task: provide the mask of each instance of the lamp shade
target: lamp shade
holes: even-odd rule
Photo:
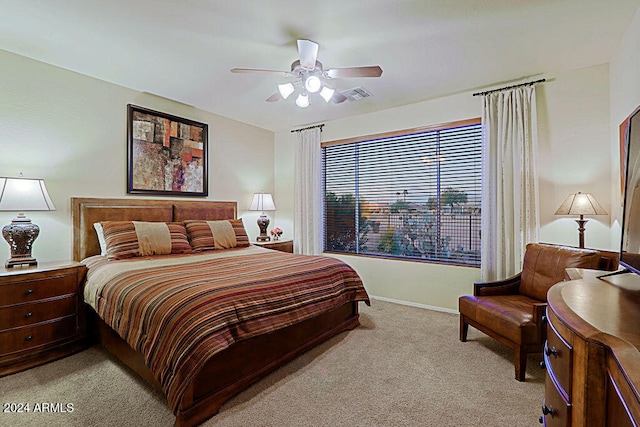
[[[271,210],[272,211],[276,209],[271,193],[255,193],[252,200],[249,210],[256,211],[267,211]]]
[[[310,75],[305,81],[305,87],[309,92],[314,93],[318,92],[321,89],[322,85],[320,78],[314,75]]]
[[[18,178],[0,177],[0,211],[15,211],[19,212],[30,211],[54,211],[55,207],[48,193],[45,183],[43,179]]]
[[[555,213],[555,215],[607,215],[607,213],[591,194],[578,192],[574,194],[569,195]]]
[[[307,108],[305,107],[309,106],[309,99],[307,94],[306,93],[303,93],[299,94],[296,100],[296,105],[297,105],[302,108]]]
[[[326,86],[324,86],[321,91],[320,94],[325,101],[328,102],[330,101],[334,94],[335,90]]]
[[[291,95],[294,91],[294,85],[291,83],[285,83],[287,84],[282,84],[278,85],[278,88],[281,95],[283,99],[287,99],[289,95]]]

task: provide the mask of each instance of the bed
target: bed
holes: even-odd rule
[[[370,302],[357,274],[343,262],[327,257],[309,257],[278,252],[250,245],[197,253],[147,257],[114,261],[102,256],[94,223],[133,221],[149,223],[181,223],[202,220],[212,221],[233,220],[237,218],[236,202],[133,199],[72,198],[73,257],[88,266],[85,294],[89,332],[104,347],[145,380],[164,393],[176,417],[175,426],[198,425],[217,413],[224,402],[283,364],[338,333],[358,327],[358,301]],[[171,312],[163,312],[158,305],[138,306],[141,300],[153,298],[144,289],[171,296],[164,299],[176,299],[189,289],[194,289],[194,296],[178,298],[191,304]],[[257,296],[258,303],[228,302],[228,294]],[[216,312],[207,326],[196,326],[195,321],[205,321],[210,312]],[[255,314],[253,305],[262,306],[268,314]],[[149,326],[134,332],[134,323]],[[229,285],[232,290],[223,295],[221,289]],[[218,325],[232,324],[232,332]],[[186,267],[195,273],[180,274]],[[318,294],[325,287],[329,296]],[[224,320],[231,315],[234,322]],[[216,306],[208,306],[214,299]]]

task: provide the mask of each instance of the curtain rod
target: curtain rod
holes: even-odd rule
[[[482,95],[482,96],[495,92],[514,88],[519,87],[533,85],[537,83],[541,83],[546,81],[546,79],[539,79],[539,80],[523,83],[504,87],[490,90],[481,92],[474,93],[473,96],[477,96]]]
[[[318,124],[320,125],[316,125],[303,128],[299,129],[291,130],[291,133],[295,132],[299,132],[315,128],[320,128],[321,133],[322,131],[322,129],[325,124]]]

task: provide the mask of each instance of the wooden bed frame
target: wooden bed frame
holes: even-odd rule
[[[215,355],[207,362],[190,385],[176,413],[175,426],[193,426],[198,425],[217,413],[224,402],[287,362],[338,333],[355,328],[359,325],[358,302],[350,302],[333,311],[271,333],[242,341]],[[93,223],[101,221],[114,220],[159,221],[166,222],[193,219],[220,220],[237,218],[237,203],[233,202],[134,199],[72,198],[73,242],[73,258],[79,261],[89,256],[99,254],[100,250]],[[144,362],[142,355],[134,350],[95,314],[92,308],[87,305],[89,322],[88,331],[101,345],[153,386],[161,390],[160,385]]]

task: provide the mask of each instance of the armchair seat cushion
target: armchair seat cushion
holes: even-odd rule
[[[488,329],[518,344],[533,344],[539,341],[539,333],[537,325],[533,322],[534,305],[542,302],[524,295],[509,295],[485,297],[467,296],[459,298],[459,312],[470,320],[474,321],[484,326]]]

